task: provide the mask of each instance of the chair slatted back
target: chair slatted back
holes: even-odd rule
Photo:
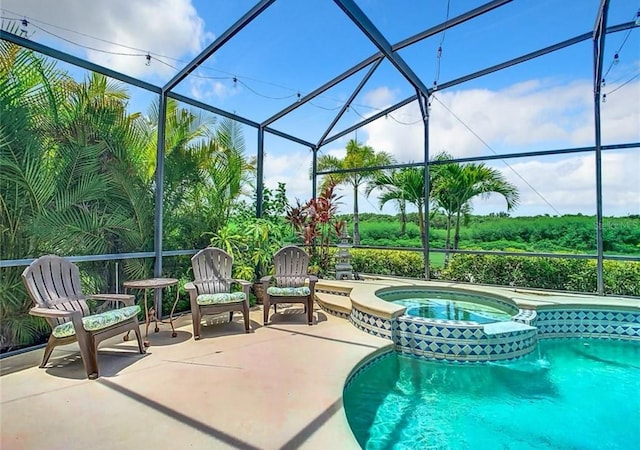
[[[198,294],[203,294],[222,293],[230,291],[231,283],[233,261],[233,257],[221,249],[210,247],[201,250],[192,257],[191,261],[194,274],[194,281]]]
[[[276,285],[280,287],[299,287],[304,285],[308,275],[308,269],[310,257],[304,250],[296,246],[286,246],[277,251],[273,257]]]
[[[22,273],[23,280],[29,294],[36,306],[61,310],[74,310],[81,311],[83,316],[90,315],[90,310],[86,300],[86,296],[82,294],[79,269],[76,265],[61,257],[54,255],[48,255],[39,258],[30,264]],[[61,318],[59,319],[48,319],[53,328],[69,320]]]

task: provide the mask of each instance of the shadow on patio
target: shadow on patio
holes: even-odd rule
[[[252,333],[244,334],[238,315],[237,322],[203,326],[201,341],[193,341],[189,315],[178,318],[178,338],[171,338],[168,325],[161,325],[159,333],[150,333],[151,346],[145,356],[133,353],[135,343],[115,338],[104,343],[100,352],[100,378],[95,381],[86,380],[76,345],[69,345],[55,351],[48,369],[38,369],[42,349],[4,359],[2,366],[2,448],[132,448],[139,446],[162,448],[245,448],[249,449],[326,448],[337,443],[343,448],[358,448],[346,421],[342,407],[342,389],[349,372],[365,356],[391,342],[361,332],[345,320],[328,315],[316,308],[316,325],[309,327],[295,309],[284,309],[271,326],[261,327],[261,307],[251,310]],[[45,418],[47,411],[56,411],[57,416]]]

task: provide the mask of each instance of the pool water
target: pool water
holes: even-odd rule
[[[441,299],[419,298],[396,300],[392,302],[407,307],[406,314],[420,317],[447,320],[472,321],[479,323],[490,323],[498,321],[507,321],[511,319],[510,314],[496,308],[487,305],[457,300]]]
[[[424,361],[391,353],[365,368],[345,389],[344,402],[348,421],[360,445],[366,449],[581,449],[623,449],[640,448],[640,343],[613,341],[572,339],[539,342],[539,354],[512,362],[465,365]]]

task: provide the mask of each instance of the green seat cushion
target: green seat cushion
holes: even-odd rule
[[[141,309],[139,305],[134,305],[108,311],[98,314],[87,316],[82,318],[83,328],[88,331],[95,331],[107,328],[130,319],[137,316]],[[68,321],[55,327],[52,332],[53,336],[57,338],[62,338],[75,335],[75,329],[72,322]]]
[[[267,289],[267,293],[272,296],[293,297],[302,297],[310,295],[310,291],[309,287],[305,286],[299,287],[278,287],[272,286]]]
[[[231,293],[199,294],[196,300],[198,305],[202,306],[207,305],[224,304],[241,302],[246,300],[246,296],[244,292],[233,292]]]

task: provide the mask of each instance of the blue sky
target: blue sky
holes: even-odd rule
[[[459,157],[587,146],[593,145],[592,42],[586,42],[437,93],[431,105],[430,146],[432,153],[445,150]],[[278,0],[180,85],[176,91],[260,122],[377,51],[375,47],[331,0]],[[209,0],[107,1],[66,0],[45,2],[36,0],[2,0],[4,24],[27,17],[29,38],[161,86],[174,74],[254,5],[254,0],[214,1]],[[398,52],[426,84],[442,83],[592,30],[599,0],[517,1]],[[594,156],[580,155],[490,162],[521,190],[522,203],[515,215],[544,214],[595,213]],[[607,36],[605,63],[607,102],[602,104],[603,144],[640,142],[640,27]],[[485,3],[480,1],[446,0],[355,0],[358,5],[392,44],[440,23],[451,18]],[[358,140],[393,155],[400,162],[418,161],[422,158],[423,134],[418,107],[414,103],[357,131]],[[603,183],[605,215],[640,214],[640,149],[605,153]],[[278,129],[316,143],[363,75],[364,70],[272,125]],[[308,148],[267,135],[265,170],[267,186],[286,181],[290,198],[306,199],[311,192],[308,170],[312,158]],[[386,61],[379,68],[336,127],[336,132],[414,94],[412,86]],[[609,25],[631,21],[640,7],[638,1],[610,0]],[[503,212],[504,201],[494,197],[474,203],[476,213]],[[132,88],[131,108],[145,112],[152,97]],[[321,148],[322,153],[342,156],[347,139],[357,137],[355,133]],[[376,198],[359,198],[363,211],[378,211]],[[245,137],[249,153],[255,148],[256,130],[246,127]],[[351,209],[352,195],[349,189],[343,190],[343,212]],[[612,65],[615,52],[619,51],[619,64]],[[145,53],[152,55],[151,63],[146,65]]]

